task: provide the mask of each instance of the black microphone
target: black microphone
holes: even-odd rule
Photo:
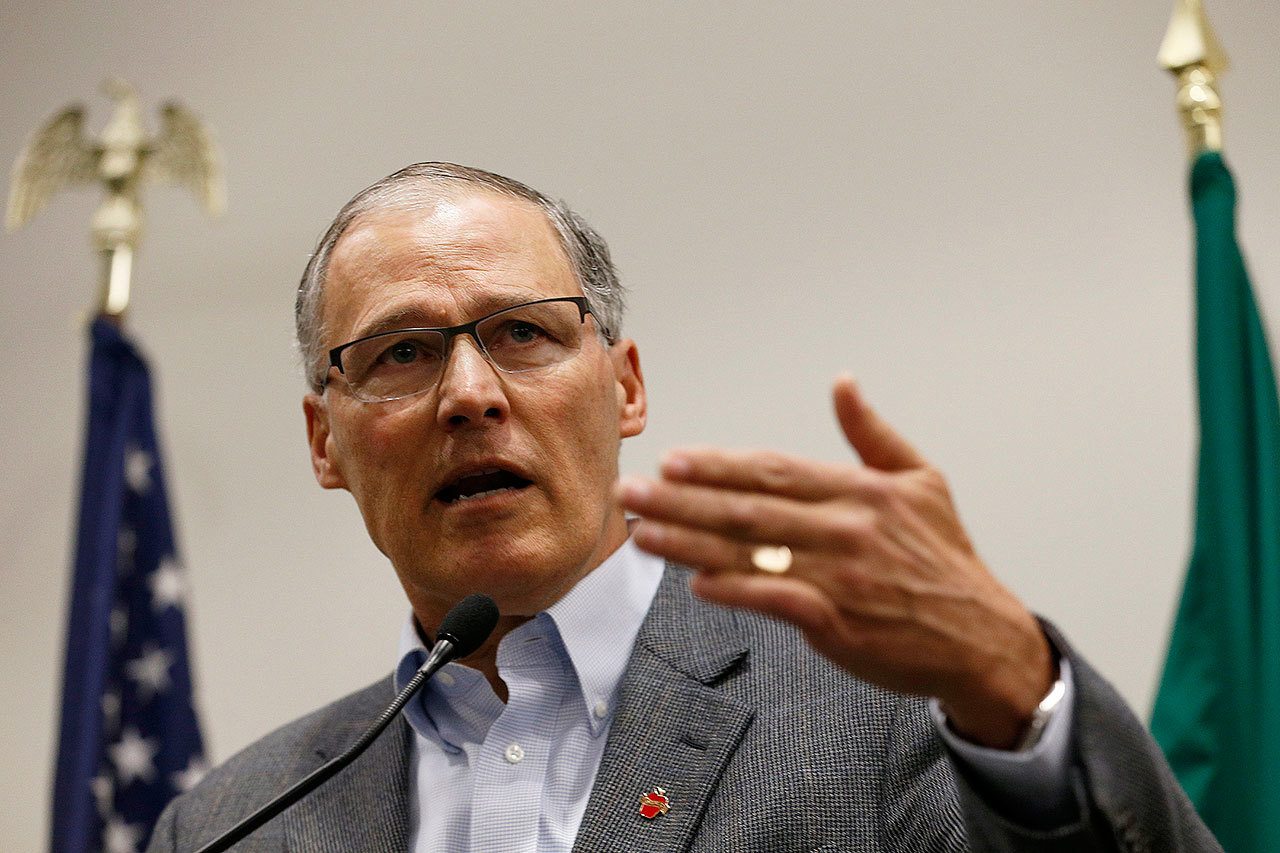
[[[489,596],[477,593],[469,596],[456,604],[444,618],[428,656],[416,673],[369,729],[346,751],[318,768],[213,841],[200,848],[196,853],[222,853],[322,784],[357,758],[389,724],[427,680],[449,661],[469,655],[482,645],[496,626],[499,616],[497,606]]]

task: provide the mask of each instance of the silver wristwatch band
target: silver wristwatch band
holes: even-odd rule
[[[1016,751],[1024,751],[1033,748],[1040,740],[1056,709],[1060,704],[1066,693],[1066,685],[1060,677],[1054,682],[1049,691],[1034,710],[1031,720],[1026,732],[1015,747]]]

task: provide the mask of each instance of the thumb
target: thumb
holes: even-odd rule
[[[867,466],[884,471],[897,471],[921,467],[928,463],[906,439],[884,420],[865,402],[854,379],[846,374],[836,380],[833,390],[833,400],[837,418],[847,439]]]

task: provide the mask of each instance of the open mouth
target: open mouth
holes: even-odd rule
[[[448,504],[481,498],[507,491],[522,489],[532,484],[531,481],[503,469],[492,468],[463,475],[438,491],[435,495],[436,499]]]

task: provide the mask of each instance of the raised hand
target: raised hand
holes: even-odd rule
[[[943,476],[862,399],[852,378],[842,377],[834,386],[834,409],[845,435],[865,465],[826,464],[773,452],[693,448],[671,451],[662,462],[660,479],[628,478],[618,485],[621,504],[644,518],[634,534],[639,547],[699,570],[692,589],[708,601],[752,609],[796,624],[814,648],[855,675],[896,691],[939,697],[956,732],[978,743],[1003,749],[1015,745],[1055,676],[1051,650],[1034,616],[986,568],[963,529]]]

